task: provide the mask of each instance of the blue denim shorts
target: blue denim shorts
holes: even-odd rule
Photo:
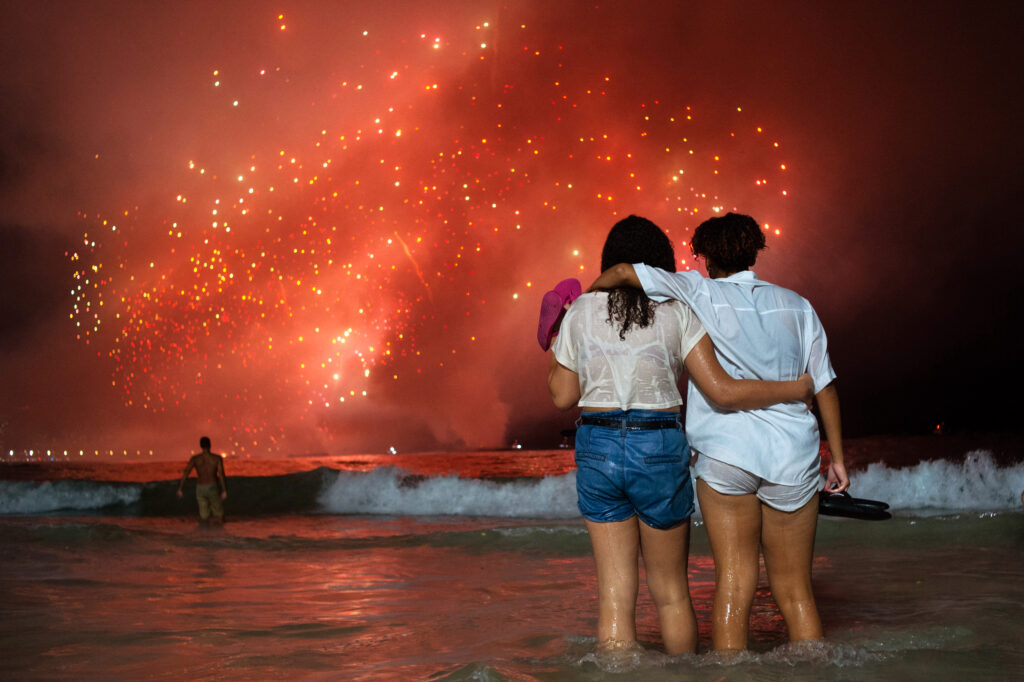
[[[616,410],[605,412],[587,412],[586,417],[622,421],[621,427],[591,425],[579,422],[576,437],[577,492],[579,509],[584,518],[596,522],[624,521],[635,514],[647,525],[657,529],[668,529],[685,522],[694,511],[694,493],[689,468],[690,450],[677,413],[647,410]],[[628,429],[623,425],[627,422],[670,421],[676,427],[650,430]]]

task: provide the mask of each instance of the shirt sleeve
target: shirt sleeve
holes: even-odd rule
[[[823,327],[817,315],[813,309],[809,309],[806,318],[807,331],[810,342],[809,355],[807,371],[811,376],[814,383],[814,392],[817,393],[834,380],[836,375],[831,364],[827,349],[827,338]]]
[[[685,363],[686,358],[690,352],[706,333],[706,331],[699,319],[688,305],[680,303],[677,305],[681,328],[680,347],[680,358]]]
[[[673,273],[641,263],[633,266],[642,287],[649,298],[656,301],[681,300],[692,306],[698,288],[703,278],[698,272],[688,271]]]
[[[556,359],[560,364],[574,372],[578,372],[578,359],[576,338],[577,334],[574,329],[577,317],[574,313],[574,306],[570,306],[569,310],[565,313],[557,335],[554,340],[552,347]]]

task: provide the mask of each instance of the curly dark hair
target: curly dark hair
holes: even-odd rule
[[[764,234],[757,222],[750,216],[730,212],[723,216],[712,218],[700,224],[694,233],[690,243],[691,250],[695,256],[703,256],[710,263],[730,273],[745,270],[754,265],[759,251],[767,247]]]
[[[675,273],[675,260],[673,247],[667,235],[654,223],[642,217],[631,215],[613,226],[606,239],[601,258],[601,272],[619,263],[642,263]],[[619,338],[624,340],[627,332],[634,325],[644,329],[652,323],[657,304],[646,296],[642,289],[631,287],[618,287],[609,292],[607,321],[611,324],[619,324]]]

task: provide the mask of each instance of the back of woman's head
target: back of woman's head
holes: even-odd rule
[[[750,216],[728,212],[725,216],[712,218],[702,223],[695,231],[691,240],[691,248],[694,254],[705,258],[727,272],[737,272],[748,269],[756,262],[758,252],[766,247],[765,235],[757,222]]]
[[[619,263],[641,263],[675,273],[675,263],[674,252],[671,242],[665,233],[654,223],[642,217],[631,215],[614,225],[607,237],[602,251],[601,268],[602,272]]]
[[[602,253],[601,271],[621,263],[642,263],[675,273],[674,251],[667,235],[654,223],[642,217],[631,215],[614,225],[607,237]],[[642,289],[630,287],[620,287],[610,291],[608,301],[608,324],[617,324],[620,338],[624,340],[627,332],[634,327],[645,328],[654,321],[656,304],[645,295]]]

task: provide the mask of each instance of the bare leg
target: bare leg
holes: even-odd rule
[[[759,544],[761,532],[761,501],[754,495],[724,495],[715,491],[702,479],[697,480],[698,498],[708,533],[715,565],[716,585],[712,616],[712,642],[714,650],[742,650],[747,648],[749,618],[759,574]]]
[[[762,540],[767,572],[773,596],[780,609],[787,626],[790,641],[822,639],[823,635],[819,616],[812,591],[811,574],[814,541],[818,511],[818,496],[816,495],[805,505],[794,512],[783,512],[764,505],[763,513]]]
[[[639,526],[642,552],[646,569],[648,587],[658,611],[662,635],[667,653],[672,654],[697,651],[697,624],[690,597],[687,574],[690,524],[688,519],[684,524],[668,530],[657,530],[640,521]]]
[[[586,525],[591,539],[597,567],[599,598],[599,614],[597,640],[599,649],[615,648],[636,642],[635,611],[638,588],[638,562],[639,540],[638,522],[635,516],[624,521],[599,523],[587,520]]]

